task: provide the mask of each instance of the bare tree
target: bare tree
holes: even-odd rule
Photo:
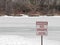
[[[52,15],[53,17],[56,10],[55,8],[56,6],[57,0],[54,0],[52,7]]]
[[[0,0],[0,14],[3,15],[4,15],[5,9],[5,0]]]
[[[12,10],[12,0],[5,0],[6,2],[5,9],[6,13],[5,14],[9,16],[10,14],[11,16]]]

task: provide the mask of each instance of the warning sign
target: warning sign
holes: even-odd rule
[[[37,20],[36,25],[37,33],[36,31],[37,35],[47,35],[47,34],[48,22],[38,21]]]

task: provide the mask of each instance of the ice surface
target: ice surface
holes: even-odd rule
[[[16,35],[0,35],[0,45],[40,45],[40,38],[38,37],[27,38],[27,37]],[[60,45],[60,42],[59,41],[47,40],[49,39],[44,39],[44,45]]]
[[[53,28],[54,27],[55,28],[56,26],[59,27],[59,29],[58,30],[60,29],[60,21],[59,20],[60,20],[60,17],[47,17],[45,16],[45,17],[28,17],[26,16],[26,17],[25,16],[22,16],[22,17],[13,17],[13,16],[8,17],[8,16],[4,16],[4,17],[3,16],[2,17],[0,17],[0,27],[20,27],[20,28],[24,28],[25,31],[25,29],[28,30],[29,29],[29,30],[32,29],[32,30],[36,28],[35,26],[37,25],[35,23],[36,23],[36,21],[42,21],[43,20],[43,21],[48,21],[49,22],[49,25],[48,26],[49,26],[49,30],[56,30],[56,32],[49,33],[49,35],[48,35],[51,38],[51,34],[53,38],[57,39],[57,38],[54,37],[59,37],[60,34],[60,32],[59,33],[57,32],[57,28],[56,29],[50,29],[51,26]],[[17,35],[0,35],[0,45],[40,45],[40,38],[38,37],[38,38],[37,37],[28,38],[24,36],[17,36]],[[55,41],[55,40],[49,40],[49,39],[46,39],[44,38],[44,45],[60,45],[60,42],[59,41]],[[0,28],[1,30],[5,30],[5,29],[2,29]],[[6,30],[9,30],[6,28]],[[59,40],[60,38],[58,38],[58,40]],[[15,29],[15,28],[12,28]],[[27,29],[27,28],[29,28]],[[52,26],[53,26],[53,27]],[[11,29],[11,28],[10,28]],[[20,29],[19,29],[20,30]],[[0,32],[1,33],[1,32]],[[56,34],[57,33],[57,34]],[[53,34],[53,35],[52,34]],[[59,35],[58,35],[59,34]],[[27,35],[28,36],[28,35]]]
[[[35,28],[36,24],[36,21],[48,21],[48,26],[51,27],[49,26],[58,27],[60,26],[60,17],[49,17],[45,16],[37,17],[29,17],[25,16],[19,17],[7,16],[1,16],[0,19],[0,27],[25,27],[23,26],[28,27],[30,27],[28,26]]]

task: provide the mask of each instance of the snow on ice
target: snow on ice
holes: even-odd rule
[[[40,45],[40,38],[35,37],[33,38],[27,38],[22,36],[14,35],[0,35],[0,45]],[[51,40],[44,39],[44,45],[60,45],[60,42]]]
[[[43,17],[26,17],[28,16],[24,17],[25,16],[21,17],[11,17],[13,16],[10,17],[6,16],[2,17],[4,16],[0,17],[0,27],[22,27],[20,26],[27,28],[27,27],[30,28],[28,27],[33,28],[31,27],[36,28],[35,25],[36,27],[35,22],[38,21],[43,21],[41,20],[46,21],[50,22],[49,23],[48,27],[49,26],[50,27],[51,26],[55,27],[53,26],[58,26],[59,28],[60,24],[59,26],[60,22],[59,19],[60,21],[60,17],[45,17],[47,16]],[[16,35],[0,35],[0,45],[40,45],[40,37],[35,37],[29,38],[24,36]],[[44,45],[60,45],[60,42],[58,41],[53,40],[49,40],[44,38]],[[27,23],[27,21],[28,21],[28,22]]]

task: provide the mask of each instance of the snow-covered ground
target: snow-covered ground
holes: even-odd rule
[[[41,43],[40,38],[40,37],[28,38],[24,37],[24,36],[12,35],[0,35],[0,45],[41,45],[40,41]],[[60,45],[60,42],[51,40],[44,39],[44,40],[43,44],[46,45]]]
[[[55,16],[51,17],[52,16],[48,17],[47,16],[35,17],[29,17],[25,16],[19,17],[15,17],[9,16],[11,17],[5,16],[1,16],[0,19],[0,44],[3,45],[40,45],[40,36],[37,36],[35,31],[36,29],[36,21],[48,21],[48,36],[44,36],[44,45],[60,45],[60,17]]]

